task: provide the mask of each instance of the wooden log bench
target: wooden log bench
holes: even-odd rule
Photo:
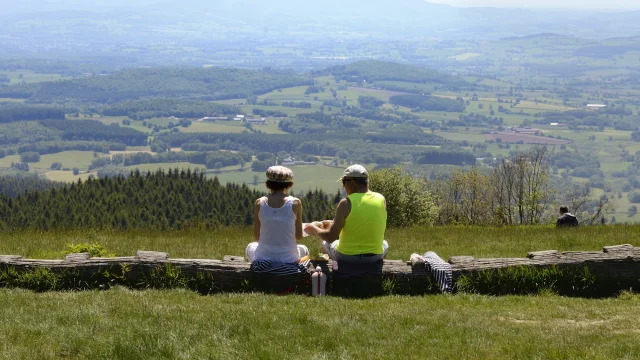
[[[88,253],[70,254],[62,260],[25,259],[17,255],[0,255],[0,286],[17,286],[30,287],[29,277],[20,278],[20,274],[33,273],[37,270],[44,270],[49,274],[54,274],[58,279],[50,289],[77,289],[106,288],[113,285],[122,285],[134,288],[160,288],[187,287],[205,293],[253,291],[282,292],[282,288],[297,293],[310,293],[309,275],[282,277],[252,274],[249,264],[240,256],[225,256],[222,260],[170,258],[166,252],[138,251],[136,256],[105,258],[93,258]],[[475,292],[485,292],[479,287],[480,278],[501,282],[500,276],[526,276],[508,272],[522,268],[533,271],[556,268],[559,272],[586,274],[604,296],[627,289],[640,290],[640,249],[627,244],[604,247],[602,251],[584,251],[560,252],[553,250],[530,252],[526,258],[475,258],[468,256],[453,256],[448,260],[452,267],[454,284],[463,279],[468,284],[476,284]],[[404,294],[423,294],[437,291],[431,276],[423,266],[413,266],[405,260],[384,260],[381,282],[383,293]],[[331,286],[332,264],[326,261],[312,261],[313,268],[319,265],[328,276],[328,293],[341,293]],[[507,289],[503,293],[518,293],[518,289]],[[50,290],[45,286],[42,290]]]

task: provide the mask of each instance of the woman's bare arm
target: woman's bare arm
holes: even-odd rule
[[[255,201],[254,212],[254,228],[253,226],[254,239],[259,242],[260,234],[260,228],[261,226],[259,217],[260,203],[260,199],[259,199]]]
[[[302,205],[300,200],[296,198],[295,198],[293,202],[293,208],[292,206],[293,211],[296,216],[295,229],[295,236],[296,240],[298,240],[302,239],[303,235],[302,226]]]

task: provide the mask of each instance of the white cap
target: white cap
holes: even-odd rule
[[[355,165],[350,166],[343,172],[343,176],[336,181],[338,182],[342,181],[345,178],[368,178],[368,173],[366,169],[362,166],[357,164]]]

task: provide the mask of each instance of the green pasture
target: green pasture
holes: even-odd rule
[[[49,170],[53,162],[61,162],[63,167],[71,169],[75,167],[86,170],[89,166],[94,158],[92,151],[65,151],[60,153],[41,155],[39,162],[29,163],[30,171],[44,172]],[[11,155],[4,158],[0,159],[0,168],[9,168],[12,162],[20,162],[20,155]]]
[[[229,99],[225,100],[220,100],[212,101],[212,102],[229,105],[238,105],[246,103],[246,99]]]
[[[336,80],[334,76],[319,76],[314,78],[314,79],[318,85],[325,87],[327,86],[331,87],[335,87],[337,83],[336,84]]]
[[[610,218],[615,217],[616,223],[620,224],[625,223],[637,223],[640,218],[640,214],[635,214],[629,217],[629,208],[634,205],[640,209],[640,204],[636,203],[636,204],[629,202],[627,197],[628,193],[622,193],[622,197],[620,198],[617,197],[617,191],[614,191],[611,195],[614,206],[614,211],[611,212],[608,217]]]
[[[319,100],[330,100],[334,98],[329,91],[329,87],[324,86],[325,90],[324,92],[316,93],[305,95],[305,92],[309,86],[295,86],[297,87],[284,88],[280,90],[276,90],[266,94],[259,96],[259,99],[263,99],[287,101],[306,101],[313,100],[317,96]]]
[[[605,161],[601,162],[601,169],[605,175],[610,175],[611,172],[618,171],[622,171],[627,170],[630,164],[629,162],[612,162],[611,160],[607,159]]]
[[[640,296],[625,293],[616,298],[602,299],[568,298],[548,295],[495,297],[463,294],[452,296],[437,295],[420,297],[391,296],[362,300],[354,300],[331,297],[280,296],[257,294],[226,294],[206,296],[183,290],[154,290],[138,291],[116,288],[108,291],[35,293],[29,291],[8,289],[0,290],[0,317],[0,350],[7,359],[51,359],[66,358],[89,359],[293,359],[303,356],[312,359],[480,359],[634,359],[640,351]]]
[[[415,83],[411,82],[399,81],[394,81],[380,80],[382,81],[377,81],[370,86],[376,87],[382,85],[391,86],[395,86],[402,89],[420,90],[426,93],[430,93],[434,91],[435,87],[433,84]],[[403,90],[399,90],[400,92]]]
[[[149,133],[148,134],[152,133],[152,129],[142,125],[142,121],[135,121],[131,120],[131,125],[127,126],[138,131],[145,133]]]
[[[608,225],[604,226],[585,226],[565,231],[549,226],[479,227],[424,227],[388,229],[385,236],[390,245],[387,258],[407,260],[413,252],[422,253],[433,250],[445,260],[451,256],[466,255],[478,258],[503,257],[525,257],[527,252],[546,250],[571,251],[599,251],[604,246],[628,243],[640,247],[640,225]],[[194,258],[221,259],[225,255],[243,255],[246,246],[252,239],[252,229],[247,226],[214,230],[162,231],[137,230],[119,231],[75,230],[38,233],[27,231],[8,232],[0,234],[0,254],[12,254],[32,258],[62,259],[66,244],[90,243],[95,242],[101,244],[110,252],[120,256],[132,256],[139,250],[167,251],[172,258]],[[304,237],[301,242],[309,247],[312,255],[321,251],[320,240],[314,237]]]
[[[0,98],[0,103],[5,102],[19,103],[23,103],[27,100],[26,99],[8,98]]]
[[[98,121],[106,125],[116,124],[123,125],[122,120],[129,118],[126,116],[105,116],[94,114],[88,115],[90,114],[83,114],[81,112],[77,118],[74,114],[67,114],[66,117],[67,120],[93,120]],[[137,121],[131,120],[132,126]]]
[[[236,122],[235,121],[217,122],[193,121],[191,125],[186,128],[180,127],[180,131],[185,133],[204,132],[233,133],[240,133],[248,130],[244,123]],[[251,125],[254,130],[270,134],[283,134],[285,133],[278,128],[278,120],[268,119],[268,123],[264,125],[255,124]]]
[[[285,113],[289,117],[294,117],[300,114],[312,113],[320,111],[322,105],[322,101],[318,101],[312,100],[306,99],[308,100],[300,100],[311,103],[311,108],[301,108],[278,106],[249,105],[240,106],[241,111],[247,114],[252,114],[254,109],[260,109],[270,111],[279,111]],[[335,106],[331,111],[328,110],[329,106],[324,106],[324,113],[335,113],[341,110]],[[293,101],[299,101],[297,100],[290,100]],[[278,103],[282,103],[279,100]]]
[[[341,188],[341,184],[337,183],[336,180],[341,177],[344,170],[342,167],[338,168],[321,165],[301,165],[297,166],[290,166],[294,173],[294,187],[291,189],[295,192],[302,192],[315,189],[320,189],[330,193],[334,193]],[[217,175],[221,183],[245,183],[260,190],[264,190],[264,172],[254,172],[249,169],[244,171],[230,172],[224,172]],[[258,177],[258,184],[254,186],[254,175]],[[251,166],[247,164],[247,169]]]
[[[44,174],[49,180],[69,183],[72,182],[76,182],[79,180],[85,181],[92,175],[97,177],[97,171],[87,172],[85,171],[78,174],[79,175],[74,175],[72,170],[67,171],[59,170],[46,171]]]
[[[454,112],[429,111],[417,112],[413,112],[409,109],[404,107],[400,107],[398,111],[403,111],[409,113],[420,116],[422,118],[427,120],[444,122],[450,120],[458,120],[460,113]]]
[[[62,80],[73,79],[69,76],[64,76],[60,74],[52,74],[36,73],[30,70],[20,70],[18,71],[4,71],[0,72],[0,74],[6,74],[10,80],[10,84],[29,83],[47,82],[50,81]]]
[[[122,120],[129,118],[125,116],[102,116],[98,118],[93,118],[107,125],[109,125],[115,123],[122,125]],[[134,121],[131,122],[134,123]]]
[[[500,80],[485,78],[472,76],[465,76],[467,77],[462,77],[466,80],[473,83],[474,82],[479,81],[480,84],[482,84],[501,89],[507,89],[511,86],[513,86],[511,84]]]
[[[238,122],[207,122],[193,121],[191,125],[186,128],[180,127],[180,131],[185,133],[206,132],[236,133],[240,133],[248,129]]]
[[[166,127],[167,125],[168,127],[169,122],[177,123],[179,121],[177,120],[165,118],[153,118],[145,120],[147,124],[149,124]]]
[[[205,164],[194,164],[187,162],[173,162],[169,163],[136,164],[124,167],[129,171],[139,170],[145,172],[152,172],[161,169],[165,171],[172,169],[187,169],[204,171],[210,177],[217,176],[221,183],[244,183],[259,190],[264,190],[264,173],[250,171],[251,163],[247,163],[244,171],[238,166],[223,167],[218,171],[206,168]],[[304,192],[308,190],[320,189],[330,193],[340,190],[341,185],[335,181],[341,176],[344,169],[322,165],[300,165],[291,167],[295,175],[295,184],[293,188],[293,192]],[[86,166],[78,166],[81,170],[81,174],[74,176],[71,171],[53,171],[49,170],[51,163],[44,163],[40,165],[45,167],[32,167],[35,171],[43,173],[51,180],[67,182],[76,182],[79,178],[84,180],[96,171],[87,173],[86,169],[93,159],[92,152],[87,154],[82,154],[85,158],[76,156],[76,165],[81,165],[83,160]],[[62,161],[65,168],[64,158],[71,158],[72,154],[65,156],[60,153],[52,161]],[[3,164],[11,156],[0,160],[0,168]],[[258,176],[258,184],[253,186],[254,176]]]
[[[471,59],[475,59],[475,58],[483,56],[485,54],[480,53],[468,52],[466,53],[458,54],[458,55],[450,57],[451,58],[457,61],[463,61]]]
[[[507,157],[509,156],[511,151],[526,151],[532,149],[537,146],[533,144],[510,144],[508,149],[505,143],[501,149],[498,143],[493,143],[491,144],[487,144],[487,151],[494,155],[501,155]]]
[[[442,137],[449,140],[456,141],[462,141],[466,140],[472,143],[481,143],[485,142],[486,138],[484,135],[476,132],[470,132],[462,131],[458,132],[446,131],[436,131],[434,134]],[[424,132],[430,132],[429,130]]]

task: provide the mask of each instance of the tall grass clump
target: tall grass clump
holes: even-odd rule
[[[600,295],[595,275],[591,273],[587,267],[581,267],[560,269],[556,266],[540,267],[522,266],[499,269],[486,270],[461,276],[456,282],[456,287],[458,291],[470,293],[494,295],[505,295],[509,294],[522,295],[527,295],[545,293],[552,293],[575,296],[595,296]]]

